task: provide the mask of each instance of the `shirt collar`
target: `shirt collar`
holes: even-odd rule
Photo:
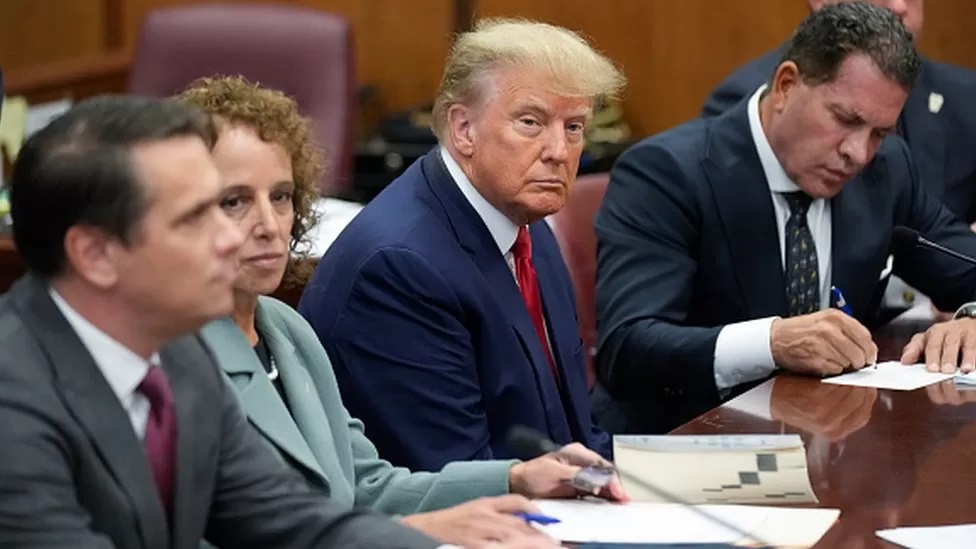
[[[786,173],[772,149],[769,143],[761,123],[759,112],[759,101],[767,85],[762,85],[752,96],[749,100],[747,108],[749,125],[752,136],[770,191],[776,193],[787,193],[801,191],[800,187],[796,185]]]
[[[503,256],[510,251],[515,242],[518,233],[519,227],[500,211],[488,202],[476,189],[458,164],[444,147],[440,147],[440,154],[450,175],[460,190],[484,223]]]
[[[81,340],[115,394],[121,401],[130,397],[148,372],[150,365],[159,365],[158,353],[154,353],[148,362],[95,326],[69,305],[54,289],[50,288],[49,293],[62,314]]]

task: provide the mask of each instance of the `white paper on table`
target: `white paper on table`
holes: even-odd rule
[[[976,385],[976,371],[965,374],[959,374],[955,375],[954,379],[955,383],[962,385],[968,385],[966,386]]]
[[[613,436],[615,463],[618,469],[627,471],[628,475],[622,478],[623,486],[634,501],[650,503],[669,503],[675,500],[695,504],[743,504],[776,505],[818,502],[810,482],[804,445],[799,435],[746,434],[742,435],[707,435]],[[656,491],[647,486],[657,487]]]
[[[614,444],[659,452],[721,452],[733,450],[754,451],[769,451],[804,448],[801,436],[794,434],[757,434],[755,435],[617,435],[613,436]]]
[[[760,542],[776,546],[807,546],[815,544],[838,518],[840,511],[835,509],[808,509],[729,505],[701,505],[693,507],[711,516],[718,517],[719,521],[713,520],[684,505],[631,502],[624,504],[578,500],[536,500],[536,504],[544,514],[560,519],[561,523],[537,527],[561,542],[626,543],[707,543],[744,544]],[[720,521],[733,525],[735,529],[726,528]]]
[[[887,541],[909,549],[971,549],[976,546],[976,525],[972,524],[961,525],[926,527],[903,527],[876,531],[877,536]]]
[[[897,390],[913,390],[952,378],[956,375],[930,372],[926,370],[924,364],[904,365],[897,361],[880,362],[874,367],[867,367],[857,371],[823,379],[822,383],[869,387]]]

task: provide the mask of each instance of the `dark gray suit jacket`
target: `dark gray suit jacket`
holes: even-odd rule
[[[212,356],[196,334],[178,339],[160,350],[162,367],[170,379],[175,402],[179,433],[172,528],[168,527],[142,445],[131,426],[129,417],[79,338],[61,314],[41,281],[28,275],[0,299],[0,449],[0,547],[75,547],[96,548],[197,549],[203,536],[219,547],[254,547],[433,548],[438,544],[387,519],[358,511],[344,510],[307,486],[298,473],[286,467],[247,422],[231,390],[225,383]]]

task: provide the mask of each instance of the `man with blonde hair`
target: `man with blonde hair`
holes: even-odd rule
[[[416,470],[437,470],[450,461],[513,457],[505,436],[516,424],[537,428],[559,444],[581,443],[608,457],[609,437],[592,423],[572,286],[554,238],[543,219],[564,206],[579,165],[585,127],[597,102],[620,93],[625,79],[610,61],[574,32],[542,22],[490,19],[459,36],[448,58],[433,114],[440,146],[418,161],[364,209],[335,242],[320,263],[300,302],[299,310],[310,321],[333,361],[343,396],[352,414],[363,420],[382,457]],[[580,448],[580,461],[595,461],[597,456]]]

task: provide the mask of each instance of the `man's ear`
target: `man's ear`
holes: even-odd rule
[[[119,277],[118,264],[118,253],[121,249],[121,244],[117,238],[109,237],[103,230],[90,226],[76,225],[69,228],[65,235],[63,244],[67,263],[66,267],[94,286],[103,289],[107,289],[117,283]]]
[[[452,104],[447,111],[447,129],[449,133],[448,137],[452,144],[454,149],[462,156],[469,157],[473,154],[476,138],[475,117],[474,109],[468,106],[460,104]]]
[[[774,112],[781,112],[785,105],[788,97],[798,85],[802,83],[802,76],[796,63],[792,61],[784,61],[777,67],[772,80],[772,85],[768,92],[768,100],[772,107]]]

